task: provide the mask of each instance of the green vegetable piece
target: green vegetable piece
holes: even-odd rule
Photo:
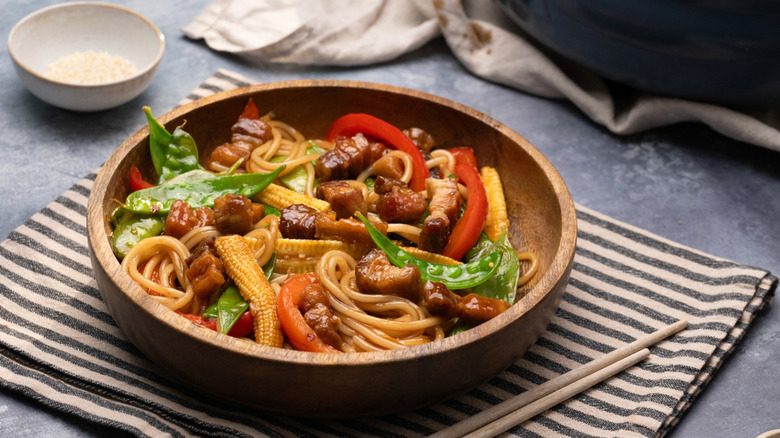
[[[281,216],[281,212],[277,209],[271,206],[263,204],[265,210],[265,214],[272,214],[277,216]]]
[[[417,258],[395,245],[391,240],[376,229],[361,213],[356,213],[357,217],[365,224],[372,239],[379,249],[383,250],[392,264],[399,267],[410,265],[416,266],[420,271],[423,280],[442,283],[452,290],[466,289],[474,287],[485,282],[493,276],[497,270],[501,254],[499,250],[484,257],[462,265],[446,265],[431,263]]]
[[[281,182],[289,188],[299,193],[304,193],[306,188],[307,173],[303,166],[298,166],[287,174],[279,178]],[[313,154],[323,153],[326,151],[312,142],[310,141],[305,153],[308,155]],[[275,157],[271,162],[276,162],[283,161],[285,157]],[[316,186],[318,182],[317,182],[316,178],[314,184]]]
[[[274,252],[271,258],[262,268],[267,279],[270,281],[273,271],[275,267],[276,259],[276,253]],[[203,318],[218,318],[219,306],[220,299],[205,310],[202,315]],[[241,316],[239,313],[239,317]]]
[[[281,166],[269,174],[250,173],[191,180],[179,182],[175,181],[149,188],[132,192],[127,198],[124,205],[126,209],[133,212],[150,214],[167,213],[175,200],[185,200],[193,209],[205,206],[213,207],[214,200],[218,197],[228,194],[238,194],[250,197],[261,191],[271,183],[285,167]]]
[[[180,127],[176,127],[172,135],[154,118],[149,107],[144,106],[143,110],[146,115],[149,126],[150,134],[149,144],[153,164],[159,176],[158,184],[161,184],[176,176],[194,169],[203,169],[199,162],[198,149],[193,137]]]
[[[273,252],[272,256],[271,257],[267,263],[262,267],[264,273],[267,279],[270,281],[276,264],[277,256],[276,252]]]
[[[119,205],[113,209],[109,215],[109,221],[115,226],[117,225],[126,212],[126,210],[121,204]]]
[[[195,169],[203,169],[199,162],[198,149],[194,139],[185,131],[181,127],[177,127],[174,131],[170,143],[167,148],[165,159],[159,179],[158,184],[161,184],[176,176]]]
[[[237,286],[231,285],[222,293],[217,302],[217,329],[220,333],[227,334],[236,322],[241,316],[245,312],[249,309],[249,305],[240,293]]]
[[[373,190],[375,186],[376,178],[374,177],[368,177],[364,182],[366,185],[368,191]],[[427,210],[426,213],[427,215]]]
[[[487,281],[475,287],[472,292],[479,295],[491,298],[504,300],[510,304],[515,304],[517,284],[520,274],[520,264],[516,252],[508,238],[505,228],[499,237],[493,243],[490,238],[483,232],[474,247],[465,255],[465,261],[477,260],[483,257],[487,254],[497,251],[501,252],[501,259],[498,264],[498,268],[494,276]]]
[[[164,218],[153,215],[145,214],[139,214],[127,211],[118,222],[112,233],[112,248],[114,253],[118,259],[122,260],[130,250],[134,246],[143,239],[161,234],[164,228]]]
[[[497,250],[501,251],[501,259],[496,274],[485,282],[474,287],[471,292],[485,297],[501,299],[513,305],[516,298],[517,283],[520,275],[519,261],[505,230],[494,242],[483,232],[475,245],[465,256],[465,260],[476,260],[486,254]],[[452,336],[468,330],[472,327],[459,319],[447,335]]]
[[[217,302],[215,302],[206,309],[201,316],[203,317],[201,318],[213,319],[217,318],[218,312],[218,306]]]
[[[172,136],[152,115],[151,110],[147,105],[142,108],[146,115],[149,128],[149,143],[152,162],[158,175],[163,175],[163,167],[166,157],[168,146],[171,142]]]
[[[466,331],[472,328],[472,327],[465,323],[462,319],[458,319],[450,331],[447,335],[447,337],[450,337],[455,335]]]

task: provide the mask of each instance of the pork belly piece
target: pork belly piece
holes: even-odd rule
[[[341,321],[332,312],[327,292],[321,283],[315,283],[306,286],[302,292],[298,306],[306,322],[314,331],[321,340],[337,349],[341,347],[342,343],[342,339],[338,333],[338,329]]]
[[[185,274],[189,281],[195,295],[202,299],[206,299],[213,294],[221,290],[226,280],[224,267],[217,254],[214,244],[215,238],[205,240],[195,247],[185,262],[188,267]]]
[[[243,235],[252,230],[255,220],[255,210],[250,199],[243,195],[227,194],[214,199],[214,223],[219,231],[223,234],[236,234]]]
[[[175,200],[171,205],[170,209],[165,221],[164,234],[176,238],[180,238],[192,230],[196,228],[213,225],[214,213],[212,209],[208,207],[201,207],[193,210],[186,201],[180,200]]]
[[[426,308],[431,315],[449,319],[456,317],[461,319],[470,326],[476,326],[497,316],[509,308],[510,304],[502,300],[485,297],[471,293],[463,297],[452,292],[442,283],[426,281],[422,288],[421,294],[425,302]]]
[[[327,239],[339,240],[363,246],[373,246],[374,244],[364,224],[356,218],[348,218],[335,220],[324,214],[319,214],[316,219],[315,226],[315,238],[329,240]],[[383,221],[372,221],[372,225],[383,234],[387,234],[387,223]]]
[[[355,188],[345,181],[328,181],[318,185],[316,189],[316,196],[330,203],[333,210],[336,214],[337,219],[353,217],[356,212],[359,212],[365,216],[367,213],[367,205],[363,193],[360,189]]]
[[[417,302],[420,296],[421,274],[418,268],[409,264],[401,268],[397,267],[391,264],[387,256],[382,250],[374,249],[359,260],[355,271],[357,288],[362,292],[369,294],[378,294],[399,296]]]
[[[386,153],[387,148],[384,144],[370,141],[360,133],[352,137],[342,137],[336,140],[334,148],[322,154],[316,161],[315,170],[317,177],[322,181],[350,179],[354,178],[371,165]]]
[[[316,219],[319,213],[316,209],[302,204],[294,204],[287,207],[282,210],[279,225],[279,230],[283,237],[291,239],[315,239],[315,227]]]
[[[460,196],[456,180],[449,178],[438,179],[429,177],[426,181],[426,187],[429,199],[429,214],[424,220],[420,237],[419,248],[432,252],[440,253],[446,245],[453,226],[456,221],[460,206]]]
[[[423,216],[428,207],[425,197],[409,188],[399,180],[393,180],[380,176],[376,180],[374,189],[380,196],[376,204],[377,213],[381,219],[387,222],[402,222],[407,223],[418,222]]]

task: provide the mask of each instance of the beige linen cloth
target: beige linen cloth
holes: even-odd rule
[[[438,36],[443,36],[456,58],[472,73],[482,78],[542,97],[570,100],[590,118],[616,134],[629,134],[660,126],[689,121],[705,123],[720,134],[745,142],[780,151],[780,119],[774,110],[739,111],[717,105],[660,96],[637,91],[631,104],[617,103],[605,81],[588,69],[566,62],[559,62],[545,55],[536,45],[516,32],[498,3],[490,0],[216,0],[181,30],[192,39],[202,39],[214,50],[228,52],[259,61],[319,65],[355,66],[387,61],[420,47]]]

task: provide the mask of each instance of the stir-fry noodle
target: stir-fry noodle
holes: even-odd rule
[[[224,174],[268,174],[278,171],[272,186],[279,194],[225,194],[199,205],[200,192],[153,211],[132,210],[130,200],[121,207],[130,211],[115,224],[115,242],[122,242],[127,216],[165,222],[163,232],[137,239],[125,253],[115,248],[125,271],[156,301],[201,325],[214,324],[225,333],[242,337],[257,329],[259,317],[278,317],[285,336],[285,347],[316,351],[356,352],[403,348],[435,341],[500,314],[514,302],[516,289],[531,280],[539,267],[535,253],[515,250],[507,237],[507,223],[489,224],[493,217],[507,217],[503,192],[487,194],[478,175],[473,151],[467,148],[430,150],[419,137],[421,130],[405,131],[406,139],[416,139],[414,149],[394,144],[368,126],[335,138],[311,139],[289,125],[268,115],[259,117],[252,101],[233,128],[232,138],[194,170],[217,178]],[[228,245],[216,245],[225,236],[239,234],[252,253],[249,262],[229,252]],[[235,318],[223,320],[229,287],[240,285]],[[255,287],[271,291],[277,304],[273,310],[259,308]],[[149,190],[166,190],[165,180],[156,185],[143,183],[137,197]],[[243,313],[248,312],[255,323],[238,334]],[[224,263],[241,272],[242,282],[227,273]],[[483,233],[490,225],[502,232],[498,238]],[[425,178],[423,191],[410,189],[418,178]],[[380,151],[371,159],[359,155],[372,148]],[[309,207],[322,200],[328,202],[322,210]],[[426,169],[414,169],[414,162],[425,162]],[[391,239],[381,240],[370,229]],[[258,205],[259,198],[274,200]]]

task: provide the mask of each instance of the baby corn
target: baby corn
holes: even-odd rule
[[[499,237],[504,228],[509,229],[509,222],[505,197],[501,181],[498,173],[495,168],[484,166],[479,172],[487,193],[488,203],[488,209],[485,227],[486,234],[494,241]]]
[[[318,240],[278,238],[276,242],[275,248],[277,255],[275,271],[282,274],[289,273],[301,273],[314,272],[317,264],[322,256],[329,251],[334,250],[342,251],[357,259],[371,250],[371,247],[366,247],[337,240]]]
[[[286,188],[280,185],[272,183],[254,197],[255,200],[262,203],[273,207],[280,210],[294,204],[303,204],[313,208],[321,212],[326,212],[330,210],[330,204],[326,201],[303,194]]]
[[[249,303],[252,316],[256,342],[260,344],[275,347],[281,347],[283,343],[283,337],[281,329],[276,313],[276,299],[272,288],[253,256],[250,248],[244,237],[237,235],[226,235],[218,238],[215,243],[217,252],[229,275],[237,285],[241,294]]]

